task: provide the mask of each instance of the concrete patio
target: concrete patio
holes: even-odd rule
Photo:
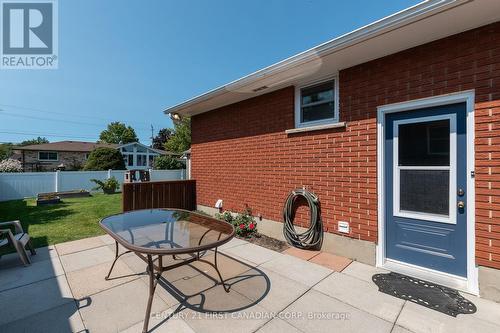
[[[227,294],[217,282],[216,272],[208,265],[199,262],[164,273],[162,283],[157,286],[149,328],[151,332],[333,332],[500,332],[500,305],[469,295],[465,296],[479,307],[473,315],[460,315],[456,318],[380,293],[370,277],[381,270],[356,262],[322,253],[306,254],[292,250],[285,253],[278,253],[238,239],[222,246],[219,266],[224,277],[231,286],[231,291]],[[110,281],[103,280],[114,257],[114,242],[109,236],[100,236],[38,249],[32,265],[26,268],[21,266],[15,254],[2,257],[0,261],[0,332],[140,332],[148,295],[148,284],[144,262],[131,253],[118,260]],[[205,256],[210,260],[213,254],[209,252]]]

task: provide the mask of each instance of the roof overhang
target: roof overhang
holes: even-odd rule
[[[191,116],[277,90],[287,86],[301,84],[334,75],[340,70],[452,35],[498,21],[500,20],[500,0],[428,0],[394,14],[267,67],[167,109],[163,112]]]
[[[116,146],[116,149],[121,149],[121,148],[130,146],[135,145],[142,147],[148,150],[152,151],[161,155],[178,155],[178,154],[168,151],[166,151],[150,147],[139,142],[129,142],[131,143],[121,144]]]

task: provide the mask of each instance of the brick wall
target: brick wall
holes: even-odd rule
[[[84,165],[86,161],[86,152],[58,152],[58,161],[42,161],[38,160],[38,151],[24,151],[24,162],[28,165],[39,163],[39,171],[52,171],[56,168],[61,164],[65,166],[67,171],[76,170],[81,169]],[[32,171],[28,167],[26,171]]]
[[[247,205],[268,219],[282,221],[281,212],[285,198],[292,189],[304,186],[318,194],[322,203],[322,213],[326,231],[335,233],[338,220],[349,221],[352,227],[349,237],[376,242],[377,237],[376,146],[376,107],[381,105],[472,89],[476,92],[477,170],[477,232],[478,262],[482,265],[500,268],[500,224],[497,219],[500,214],[500,173],[498,140],[500,132],[500,59],[500,23],[493,24],[463,33],[340,71],[340,119],[347,122],[347,127],[343,128],[288,135],[283,131],[294,127],[294,88],[290,87],[193,117],[192,122],[192,177],[197,180],[198,203],[211,206],[220,198],[224,200],[224,209],[241,210]],[[299,210],[299,216],[304,223],[304,210]]]
[[[479,265],[488,266],[500,269],[500,100],[490,102],[476,103],[475,116],[476,135],[475,140],[476,158],[475,162],[476,178],[476,260]]]

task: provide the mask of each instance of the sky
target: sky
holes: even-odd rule
[[[59,42],[59,68],[55,70],[0,70],[0,142],[17,142],[39,136],[45,137],[51,141],[71,140],[82,141],[96,141],[109,122],[120,121],[133,127],[142,143],[151,144],[151,125],[156,135],[159,129],[173,126],[171,120],[162,112],[167,108],[300,52],[415,4],[420,1],[400,0],[324,0],[249,0],[245,1],[225,0],[149,0],[145,1],[121,0],[58,0]]]

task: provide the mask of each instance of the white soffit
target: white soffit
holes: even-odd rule
[[[167,109],[165,113],[173,112],[189,116],[195,115],[292,85],[315,80],[335,74],[340,70],[439,39],[491,23],[500,21],[500,0],[429,0],[421,3],[347,34],[270,66],[218,88]],[[268,88],[256,91],[255,90],[264,87]]]

